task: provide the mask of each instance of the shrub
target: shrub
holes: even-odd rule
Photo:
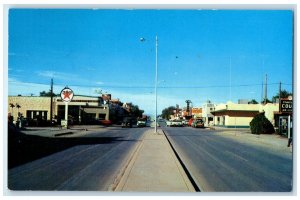
[[[250,127],[252,135],[253,134],[273,134],[275,131],[273,126],[269,120],[265,117],[264,113],[259,113],[254,117],[250,123]]]

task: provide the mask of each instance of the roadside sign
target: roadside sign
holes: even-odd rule
[[[281,99],[280,104],[280,112],[285,113],[292,113],[293,109],[293,101],[291,100],[285,100]]]
[[[71,102],[72,98],[73,98],[74,94],[72,90],[66,86],[61,92],[60,95],[63,102],[64,100],[65,104],[65,119],[60,122],[63,124],[60,124],[64,127],[68,128],[68,103]]]
[[[67,87],[65,87],[61,92],[60,94],[62,101],[66,102],[70,102],[72,99],[74,95],[73,91],[69,88]]]
[[[202,108],[192,108],[192,115],[197,114],[201,114],[202,112]]]

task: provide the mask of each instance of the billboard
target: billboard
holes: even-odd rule
[[[197,115],[202,114],[202,108],[192,108],[192,115]]]

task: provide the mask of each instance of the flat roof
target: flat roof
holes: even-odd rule
[[[221,109],[223,110],[218,110],[212,111],[209,113],[214,113],[228,111],[244,112],[259,112],[259,110],[235,110],[225,109]]]

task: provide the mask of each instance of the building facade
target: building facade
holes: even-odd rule
[[[211,101],[207,101],[206,103],[202,105],[202,117],[205,124],[205,126],[209,126],[214,125],[214,117],[211,112],[214,111],[215,104],[211,103]]]
[[[51,97],[22,96],[8,96],[8,109],[9,115],[13,117],[14,121],[18,119],[18,117],[23,117],[29,120],[41,120],[45,121],[50,120],[51,106]],[[77,124],[83,123],[87,123],[92,120],[98,119],[102,119],[109,120],[109,108],[108,104],[104,104],[102,97],[80,96],[76,95],[68,105],[68,115],[73,122]],[[66,104],[62,101],[60,97],[53,97],[52,106],[52,113],[53,119],[59,121],[65,118],[65,110]]]
[[[273,125],[275,125],[275,121],[274,117],[275,113],[279,111],[279,106],[277,103],[273,104],[274,103],[269,103],[265,105],[259,104],[236,104],[231,102],[227,102],[227,104],[222,104],[216,105],[213,111],[211,112],[214,117],[214,125],[216,126],[220,126],[230,128],[246,128],[250,127],[250,123],[254,116],[258,114],[259,113],[264,112],[266,117]]]

